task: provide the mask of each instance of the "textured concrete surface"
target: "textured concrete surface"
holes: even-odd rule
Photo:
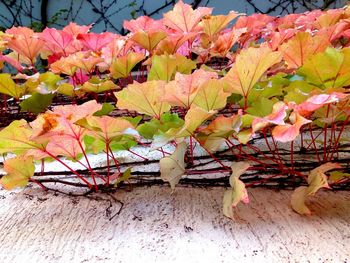
[[[126,204],[119,215],[114,216],[120,207],[109,195],[94,195],[90,197],[72,197],[47,193],[35,188],[29,188],[19,193],[0,190],[0,254],[1,262],[123,262],[350,262],[350,192],[321,191],[318,196],[310,200],[310,207],[313,211],[312,217],[303,217],[294,213],[289,206],[291,191],[277,191],[262,189],[249,189],[251,200],[249,205],[239,207],[235,221],[230,221],[221,215],[221,205],[224,188],[201,189],[197,188],[178,188],[171,196],[169,187],[155,187],[134,188],[131,192],[121,190],[113,196]]]

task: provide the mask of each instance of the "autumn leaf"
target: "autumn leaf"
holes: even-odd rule
[[[343,99],[348,97],[350,95],[343,93],[337,92],[333,92],[330,94],[323,94],[315,95],[310,97],[305,101],[297,105],[293,103],[289,103],[290,108],[291,108],[296,112],[303,116],[307,116],[323,106],[328,105],[332,103],[338,102]]]
[[[78,51],[72,44],[73,40],[74,40],[73,35],[62,30],[58,30],[54,28],[45,28],[42,33],[39,34],[39,38],[46,42],[45,43],[44,49],[48,50],[51,54],[62,54],[66,56],[75,52]]]
[[[56,95],[51,93],[46,94],[34,93],[28,98],[24,100],[19,104],[21,108],[21,111],[26,111],[38,114],[39,113],[43,111],[51,104],[53,99]]]
[[[273,52],[270,48],[266,47],[262,47],[258,48],[250,48],[240,51],[242,52],[238,55],[235,63],[224,79],[229,84],[227,91],[247,97],[253,87],[270,67],[281,61],[281,56],[280,52]]]
[[[314,55],[309,57],[298,71],[298,74],[305,77],[308,82],[317,86],[323,89],[328,88],[335,88],[342,87],[350,85],[350,49],[348,48],[343,49],[340,51],[336,49],[332,48],[327,48],[325,52]]]
[[[29,179],[33,176],[35,171],[35,167],[33,162],[33,158],[29,156],[21,156],[5,160],[4,165],[4,171],[7,173],[0,179],[0,183],[6,190],[10,190],[17,187],[25,187],[28,183]]]
[[[184,157],[187,150],[187,146],[185,142],[180,142],[177,146],[176,150],[174,151],[172,155],[162,158],[159,163],[160,163],[160,171],[162,180],[166,182],[169,182],[172,190],[174,190],[176,185],[177,185],[183,175],[186,173]]]
[[[87,73],[89,73],[93,71],[98,63],[102,62],[103,60],[101,57],[95,56],[90,52],[77,52],[65,58],[66,62],[71,66],[76,67],[83,70]],[[53,63],[52,65],[51,63],[51,69],[52,67]]]
[[[6,94],[11,96],[18,100],[20,98],[24,95],[25,95],[26,91],[23,87],[16,84],[11,77],[11,75],[7,73],[1,73],[0,76],[0,93]]]
[[[175,55],[171,55],[165,54],[167,55],[163,55],[157,56],[158,55],[153,56],[152,61],[152,66],[150,71],[148,75],[148,80],[160,80],[169,81],[174,78],[175,71],[184,74],[189,74],[196,66],[195,62],[183,56],[177,54]]]
[[[242,28],[244,29],[233,29],[227,32],[225,32],[219,35],[218,36],[213,43],[213,47],[209,51],[212,56],[224,57],[228,55],[229,52],[234,45],[245,32],[246,34],[246,28]]]
[[[202,85],[201,84],[200,88],[193,101],[194,104],[208,111],[213,110],[217,110],[225,107],[227,103],[227,98],[232,94],[225,92],[224,91],[224,86],[227,84],[224,81],[215,79],[210,79]]]
[[[311,36],[311,34],[307,32],[299,32],[286,43],[281,46],[280,49],[283,53],[283,57],[287,64],[289,68],[298,68],[303,65],[308,58],[314,54],[324,51],[330,44],[327,37],[323,35],[319,36]]]
[[[89,130],[89,134],[93,135],[93,136],[101,139],[105,142],[110,142],[120,136],[124,134],[126,130],[130,129],[134,129],[134,126],[128,121],[124,119],[120,118],[115,118],[108,116],[100,116],[102,117],[94,116],[89,116],[85,118],[86,124],[84,127]]]
[[[222,30],[226,28],[230,22],[242,14],[240,14],[234,11],[230,11],[227,15],[207,16],[206,16],[202,19],[201,24],[203,27],[204,32],[211,38]]]
[[[73,22],[71,22],[61,30],[72,35],[75,37],[76,37],[80,34],[84,34],[88,33],[92,26],[93,25],[79,25]]]
[[[81,90],[87,92],[101,93],[109,90],[113,90],[117,88],[117,86],[113,81],[109,80],[104,80],[97,78],[99,77],[94,76],[89,79],[89,81],[85,82],[82,87]]]
[[[19,154],[24,153],[30,149],[34,149],[38,147],[38,145],[32,141],[31,142],[31,137],[33,133],[32,129],[31,129],[26,121],[22,119],[23,120],[18,120],[14,121],[8,126],[4,128],[0,131],[0,153],[12,153]]]
[[[180,73],[176,73],[175,80],[170,82],[166,84],[165,89],[165,95],[163,100],[169,103],[173,106],[177,106],[185,108],[190,108],[190,107],[200,88],[204,83],[211,79],[217,78],[217,74],[213,72],[208,72],[201,69],[195,71],[190,75],[185,75]]]
[[[211,14],[213,8],[200,7],[194,10],[192,8],[190,5],[186,4],[181,0],[175,4],[173,10],[168,12],[163,15],[163,24],[176,31],[184,32],[185,33],[199,31],[200,29],[199,23],[202,18],[203,17]]]
[[[51,71],[56,74],[62,74],[62,73],[70,76],[74,75],[77,69],[77,67],[71,63],[71,59],[66,57],[63,57],[53,63],[49,66]]]
[[[170,141],[176,139],[180,141],[184,138],[192,136],[196,130],[204,121],[208,119],[216,113],[216,111],[207,111],[193,104],[187,112],[185,117],[185,121],[182,126],[169,129],[164,133],[154,135],[154,140],[152,143],[152,149],[156,149],[166,144]]]
[[[50,155],[57,156],[62,156],[70,158],[73,160],[77,160],[81,158],[83,155],[84,146],[84,142],[82,140],[82,131],[80,130],[76,130],[77,138],[72,137],[70,134],[66,134],[60,135],[60,134],[52,136],[50,136],[50,139],[45,148],[46,151],[50,153]]]
[[[165,90],[164,88],[165,82],[161,81],[148,81],[141,84],[137,82],[129,85],[121,91],[114,93],[118,100],[117,103],[117,107],[121,109],[135,110],[140,113],[159,118],[161,114],[170,110],[170,105],[162,100],[165,95]]]
[[[207,149],[212,152],[214,152],[218,150],[220,146],[222,146],[226,139],[227,139],[234,133],[239,133],[242,122],[241,114],[237,114],[229,117],[221,116],[216,117],[207,127],[199,128],[199,132],[196,137],[201,144]]]
[[[245,173],[250,166],[250,164],[246,162],[237,162],[232,164],[231,169],[232,169],[232,173],[229,180],[231,185],[232,189],[228,190],[224,193],[223,202],[223,212],[225,216],[229,218],[234,219],[234,208],[241,202],[245,203],[249,203],[249,199],[247,191],[243,182],[238,178]]]
[[[330,188],[327,181],[327,177],[324,173],[337,168],[342,168],[339,164],[329,162],[322,165],[310,171],[307,181],[308,183],[308,187],[303,186],[299,187],[293,192],[291,200],[291,205],[294,211],[302,215],[311,215],[311,211],[305,204],[306,199],[308,196],[312,196],[316,194],[319,189],[324,188]]]
[[[131,71],[135,66],[138,63],[142,61],[145,57],[142,53],[129,52],[127,55],[117,58],[112,64],[110,68],[111,73],[113,77],[113,78],[117,79],[120,78],[124,78],[128,77]]]
[[[43,47],[45,42],[43,40],[39,39],[38,34],[34,33],[32,29],[24,27],[13,27],[6,30],[7,35],[8,34],[12,36],[7,39],[7,46],[16,52],[30,61],[30,64],[34,64],[37,57],[41,51]]]
[[[126,19],[123,24],[123,27],[133,33],[140,31],[144,31],[161,30],[165,30],[165,28],[162,20],[156,20],[148,16],[141,16],[137,18],[127,21]]]
[[[187,41],[195,37],[197,33],[189,33],[185,34],[177,32],[175,33],[168,33],[167,37],[160,42],[157,46],[155,53],[159,55],[164,54],[175,54],[181,46],[183,49],[183,44]],[[189,52],[185,52],[186,54]]]
[[[130,39],[136,43],[150,52],[152,52],[156,47],[159,43],[160,41],[167,37],[167,34],[163,31],[155,30],[157,31],[140,31],[133,33]]]
[[[283,142],[287,142],[294,141],[296,138],[300,133],[300,129],[303,125],[313,122],[310,120],[306,119],[296,112],[292,112],[289,118],[290,119],[292,124],[279,125],[273,128],[272,133],[272,135],[276,141]]]
[[[101,33],[97,33],[89,32],[91,33],[82,34],[78,34],[76,39],[80,40],[83,45],[84,49],[85,50],[97,52],[101,50],[101,49],[111,42],[117,37],[115,34],[108,32]]]
[[[259,131],[260,130],[272,124],[275,125],[285,125],[284,119],[285,119],[287,115],[286,111],[289,107],[283,102],[279,101],[273,105],[273,108],[272,113],[267,116],[263,118],[255,118],[253,121],[252,126],[253,132]]]

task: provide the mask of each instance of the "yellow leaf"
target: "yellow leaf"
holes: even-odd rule
[[[249,48],[241,51],[241,52],[237,57],[236,62],[228,73],[224,78],[225,81],[227,81],[228,85],[227,91],[238,94],[242,95],[245,97],[247,97],[253,87],[270,67],[280,62],[282,57],[280,52],[273,52],[270,48],[266,47],[262,47],[258,48]]]
[[[193,102],[196,105],[208,111],[213,110],[217,110],[225,107],[227,103],[227,99],[230,95],[230,93],[228,93],[224,92],[224,85],[227,83],[223,81],[215,79],[211,79],[203,84],[200,88]]]
[[[26,92],[26,90],[22,87],[18,85],[12,80],[11,75],[6,73],[2,73],[1,75],[0,73],[0,93],[6,94],[18,99],[23,96]]]
[[[145,58],[143,54],[140,53],[130,52],[127,55],[117,58],[112,64],[110,68],[111,73],[113,77],[113,78],[117,79],[120,78],[124,78],[128,77],[131,71],[135,66],[135,65],[141,61]]]
[[[137,82],[129,85],[121,91],[114,93],[118,100],[117,103],[117,107],[121,109],[125,109],[132,110],[136,111],[140,113],[159,118],[161,114],[170,110],[170,105],[167,103],[162,101],[162,99],[165,95],[165,91],[164,87],[165,83],[164,81],[148,81],[141,84]]]
[[[185,173],[185,165],[184,158],[187,148],[187,146],[185,142],[180,142],[182,143],[179,143],[176,149],[173,153],[172,155],[165,157],[160,160],[160,166],[161,178],[165,181],[170,183],[171,189],[175,190],[175,187],[178,183],[181,178]]]
[[[16,187],[22,187],[26,186],[30,178],[34,175],[35,167],[33,161],[33,157],[23,156],[19,156],[21,157],[17,157],[9,159],[4,162],[4,169],[7,174],[1,178],[0,183],[5,189],[10,190]]]

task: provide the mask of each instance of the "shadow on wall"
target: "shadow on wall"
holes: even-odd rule
[[[177,1],[173,0],[148,1],[142,0],[71,0],[63,1],[43,0],[0,0],[0,28],[4,29],[20,25],[29,26],[38,31],[47,26],[60,28],[73,21],[79,24],[94,24],[93,31],[99,32],[106,31],[110,31],[125,34],[124,29],[122,27],[123,20],[127,20],[144,15],[160,18],[162,14],[172,8]],[[256,13],[262,13],[274,15],[293,13],[298,13],[316,9],[338,8],[346,4],[348,0],[296,0],[292,1],[278,0],[185,0],[184,2],[192,4],[193,7],[208,6],[215,8],[213,14],[226,14],[229,10],[233,10],[249,14]]]

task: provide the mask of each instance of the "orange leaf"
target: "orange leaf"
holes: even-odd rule
[[[300,133],[300,129],[303,125],[313,122],[310,120],[306,119],[297,113],[293,112],[290,117],[292,124],[288,124],[276,126],[272,131],[272,136],[277,140],[275,141],[285,142],[289,142],[295,140],[296,138]]]
[[[280,49],[283,53],[283,57],[287,64],[289,68],[297,68],[301,67],[304,63],[311,55],[324,51],[330,44],[327,35],[323,34],[324,35],[319,35],[312,37],[310,33],[304,32],[299,32],[286,43],[281,46]]]
[[[200,69],[195,71],[190,75],[186,75],[179,73],[175,74],[175,80],[168,83],[165,88],[166,92],[163,100],[169,102],[173,106],[178,106],[186,108],[190,108],[191,105],[201,86],[202,85],[209,80],[217,78],[217,74],[213,72],[210,72]]]
[[[33,65],[36,58],[41,51],[44,45],[44,41],[38,38],[38,34],[34,33],[34,31],[28,28],[24,27],[13,27],[5,31],[7,32],[5,33],[13,35],[7,39],[8,43],[7,44],[8,47],[29,60]]]

